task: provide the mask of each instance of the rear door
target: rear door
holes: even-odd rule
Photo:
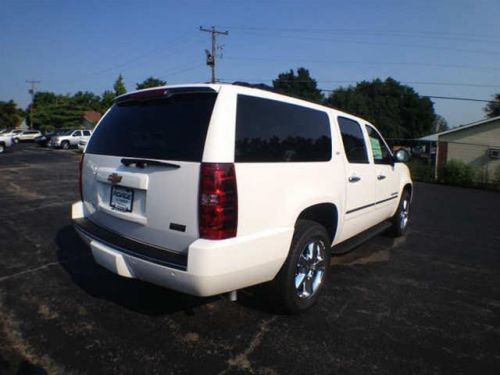
[[[399,201],[398,197],[400,188],[399,184],[400,178],[398,170],[394,165],[393,156],[388,147],[385,141],[376,129],[366,123],[366,129],[369,141],[370,150],[374,164],[376,178],[375,183],[375,194],[376,204],[375,208],[380,220],[387,219],[394,212]]]
[[[374,217],[375,187],[374,185],[375,173],[373,166],[369,159],[367,146],[363,129],[357,121],[346,117],[338,116],[338,122],[346,158],[346,179],[345,183],[346,191],[346,196],[344,218],[344,223],[341,240],[348,238],[374,225],[373,221]]]
[[[89,219],[99,225],[133,240],[161,247],[180,253],[186,252],[189,245],[198,238],[198,197],[200,168],[206,136],[217,93],[212,90],[201,92],[177,93],[171,88],[165,96],[165,89],[157,96],[138,97],[133,94],[114,105],[96,128],[87,146],[84,159],[83,184],[84,203],[91,214]]]

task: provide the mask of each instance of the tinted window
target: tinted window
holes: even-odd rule
[[[87,147],[86,153],[131,157],[186,161],[201,161],[208,126],[217,94],[202,93],[204,94],[192,93],[174,95],[168,98],[146,100],[128,101],[115,104],[97,127]]]
[[[83,131],[83,135],[86,136],[90,136],[90,131]]]
[[[298,162],[327,161],[331,159],[331,136],[328,115],[324,112],[282,102],[243,95],[238,96],[236,127],[236,141],[235,162]]]
[[[81,131],[77,131],[73,133],[73,136],[81,136],[81,134],[82,136]]]
[[[378,133],[373,127],[367,125],[366,127],[370,142],[373,157],[375,164],[392,164],[392,156],[381,136]]]
[[[338,120],[345,152],[348,160],[351,163],[368,163],[368,156],[366,146],[361,127],[356,121],[343,117],[339,117]]]

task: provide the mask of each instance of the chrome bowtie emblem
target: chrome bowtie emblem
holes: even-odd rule
[[[113,173],[108,176],[107,180],[113,184],[117,184],[121,182],[122,178],[122,176],[121,176],[116,173]]]

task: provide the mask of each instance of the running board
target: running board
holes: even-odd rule
[[[359,246],[368,240],[376,236],[390,228],[392,224],[388,221],[383,221],[385,222],[380,223],[375,226],[368,229],[362,232],[351,238],[336,245],[331,248],[331,255],[342,255],[350,251]]]

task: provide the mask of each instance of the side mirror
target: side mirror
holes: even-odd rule
[[[404,149],[400,149],[396,152],[395,156],[396,162],[400,162],[404,163],[408,161],[410,159],[410,155],[408,151]]]

